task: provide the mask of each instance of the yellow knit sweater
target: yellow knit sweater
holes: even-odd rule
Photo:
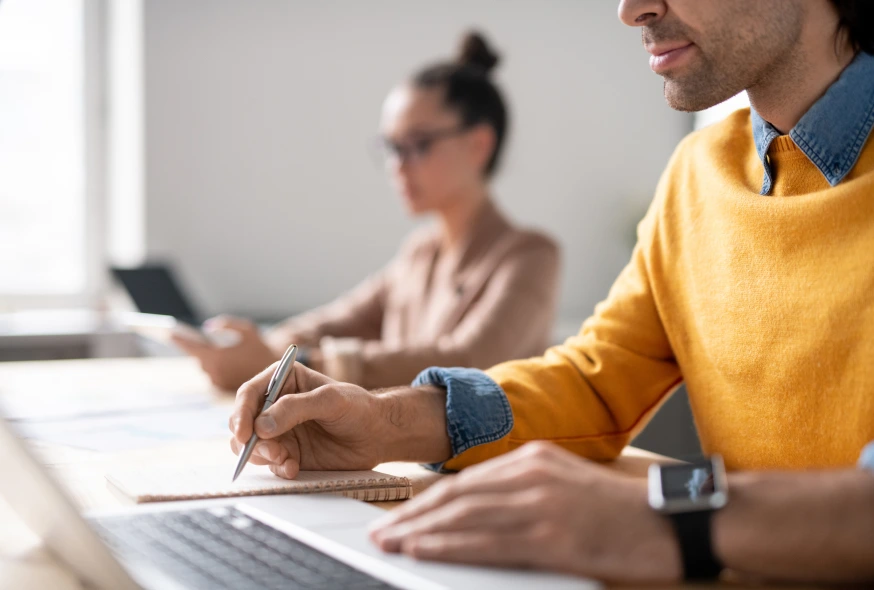
[[[445,465],[455,470],[509,450],[532,439],[549,439],[583,456],[602,460],[616,456],[681,381],[685,381],[705,453],[721,453],[730,469],[803,468],[852,465],[867,442],[874,440],[874,141],[868,141],[854,169],[837,187],[830,187],[824,177],[787,136],[774,140],[769,153],[776,177],[771,196],[759,196],[764,168],[755,152],[748,108],[721,123],[693,134],[679,145],[659,184],[655,200],[639,228],[639,240],[629,264],[579,334],[539,358],[502,364],[487,372],[507,393],[514,415],[514,428],[503,440],[473,448]]]

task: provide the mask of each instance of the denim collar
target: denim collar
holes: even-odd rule
[[[826,92],[805,114],[788,135],[820,171],[832,187],[839,184],[855,165],[868,136],[874,126],[874,56],[861,51]],[[773,173],[767,155],[771,142],[781,134],[775,127],[763,119],[755,110],[751,108],[751,116],[753,136],[757,151],[764,167],[764,179],[760,195],[767,195],[772,191]]]

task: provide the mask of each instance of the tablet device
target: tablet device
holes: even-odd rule
[[[114,266],[111,270],[113,275],[123,286],[141,313],[170,316],[188,324],[199,325],[203,320],[181,288],[169,265],[163,264],[150,264],[133,268],[119,268]]]

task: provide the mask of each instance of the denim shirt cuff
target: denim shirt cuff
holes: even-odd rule
[[[865,469],[870,470],[874,473],[874,442],[872,442],[863,449],[858,464],[861,469]]]
[[[454,457],[475,446],[497,441],[507,435],[513,429],[513,414],[508,400],[502,388],[481,370],[462,368],[446,368],[432,367],[421,372],[413,382],[413,386],[432,385],[447,389],[446,404],[447,432],[450,439],[452,455]],[[444,462],[424,465],[429,469],[443,473]]]

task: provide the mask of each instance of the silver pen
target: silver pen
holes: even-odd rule
[[[273,374],[267,388],[265,401],[263,406],[259,415],[271,407],[278,397],[293,367],[298,349],[296,345],[291,345],[285,352]],[[245,446],[240,456],[232,481],[236,480],[242,472],[250,457],[256,444],[259,440],[254,431],[254,423],[253,426],[253,432],[249,440]]]

